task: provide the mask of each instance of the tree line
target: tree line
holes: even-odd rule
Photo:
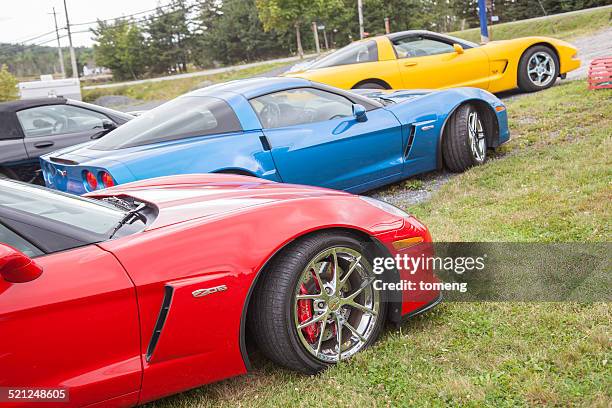
[[[321,45],[326,43],[332,48],[338,48],[359,38],[357,0],[172,0],[147,17],[138,19],[117,19],[113,21],[99,21],[92,32],[95,43],[93,49],[78,49],[79,66],[93,57],[97,65],[111,69],[115,79],[124,80],[187,71],[190,66],[204,68],[272,58],[315,50],[312,22],[318,22]],[[383,34],[385,29],[384,20],[388,17],[391,30],[425,29],[440,32],[456,31],[478,26],[477,0],[363,0],[364,29],[370,35]],[[499,17],[499,22],[506,22],[609,4],[609,0],[492,0],[494,14]],[[57,68],[57,53],[53,47],[19,47],[0,44],[0,62],[7,64],[10,71],[19,76],[35,75],[38,68],[43,74]]]
[[[41,74],[60,74],[60,66],[57,48],[55,47],[24,44],[18,44],[0,43],[0,65],[5,64],[10,72],[14,75],[22,79],[29,79],[34,80],[38,79]],[[75,51],[77,58],[79,69],[82,69],[83,64],[94,62],[93,49],[88,47],[76,47]],[[64,64],[67,76],[72,76],[72,71],[69,56],[69,48],[63,47]]]

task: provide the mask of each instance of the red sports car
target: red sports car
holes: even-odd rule
[[[431,240],[427,228],[414,218],[393,206],[365,197],[320,188],[281,184],[251,177],[207,174],[153,179],[102,190],[83,198],[7,180],[0,180],[0,400],[29,406],[34,400],[65,401],[60,406],[131,406],[204,384],[245,373],[249,367],[246,343],[251,341],[274,362],[305,373],[315,373],[358,352],[375,341],[387,321],[397,323],[438,303],[440,293],[433,291],[385,291],[378,288],[407,279],[434,280],[428,270],[410,271],[392,268],[378,275],[373,267],[376,259],[399,255]]]

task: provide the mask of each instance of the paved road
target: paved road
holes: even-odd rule
[[[83,89],[98,89],[140,84],[152,82],[157,82],[196,77],[204,77],[232,71],[237,71],[272,63],[278,63],[299,61],[300,57],[289,57],[252,63],[219,68],[200,71],[155,78],[106,84],[84,86]],[[304,55],[305,59],[316,57],[316,54]]]
[[[590,62],[596,58],[608,56],[612,56],[612,27],[611,27],[595,34],[577,38],[571,41],[569,41],[579,49],[578,57],[582,60],[582,64],[580,68],[569,73],[567,77],[569,79],[577,79],[586,78]]]

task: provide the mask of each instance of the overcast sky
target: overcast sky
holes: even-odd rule
[[[11,43],[20,42],[54,30],[52,8],[55,7],[58,18],[58,26],[65,26],[65,20],[63,0],[0,0],[0,43]],[[66,0],[71,24],[94,21],[98,19],[107,19],[139,12],[155,8],[159,4],[167,4],[168,0]],[[73,42],[75,46],[92,46],[91,33],[74,33]],[[39,43],[53,39],[55,34],[51,34],[32,40],[27,43]],[[72,31],[82,31],[92,26],[75,26]],[[68,46],[68,38],[61,38],[62,46]],[[56,42],[52,41],[44,45],[56,46]],[[65,30],[61,30],[60,35],[65,34]],[[144,14],[136,17],[141,18]]]

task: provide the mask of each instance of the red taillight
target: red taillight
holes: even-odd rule
[[[85,180],[88,186],[91,191],[96,190],[98,186],[98,181],[96,177],[92,172],[88,171],[86,171],[84,175],[85,176]]]
[[[113,187],[115,184],[114,180],[113,179],[108,172],[101,172],[100,174],[100,178],[105,188]]]

